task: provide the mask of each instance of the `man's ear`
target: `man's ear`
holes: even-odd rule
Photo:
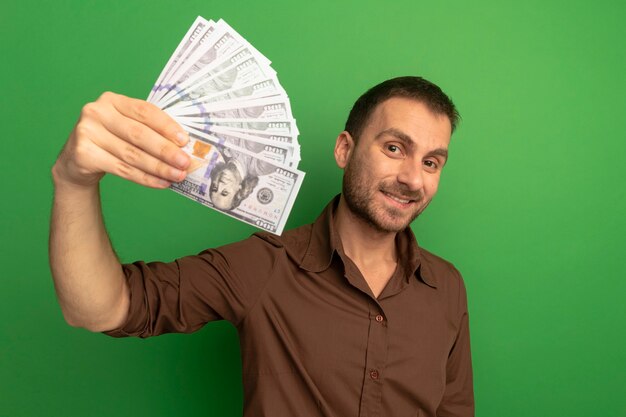
[[[351,156],[355,146],[354,140],[350,133],[346,131],[342,131],[339,135],[336,140],[334,152],[335,159],[337,164],[339,168],[344,169],[348,162]]]

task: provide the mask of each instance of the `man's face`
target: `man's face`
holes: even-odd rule
[[[335,153],[338,165],[344,169],[343,195],[348,207],[354,215],[381,232],[398,232],[408,226],[427,206],[436,193],[442,169],[447,159],[447,152],[451,134],[451,125],[447,116],[433,114],[425,105],[415,100],[403,98],[392,98],[383,102],[375,109],[356,143],[346,131],[338,137]]]
[[[240,175],[236,168],[230,165],[226,165],[222,168],[215,167],[220,170],[216,173],[213,173],[209,193],[211,200],[215,207],[221,210],[230,210],[233,206],[233,199],[238,191],[241,189],[241,184],[242,180]]]

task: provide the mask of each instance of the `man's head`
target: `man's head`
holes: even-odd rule
[[[229,162],[227,163],[221,163],[216,165],[211,172],[211,184],[209,190],[209,195],[215,208],[224,211],[234,210],[251,192],[258,182],[258,177],[254,176],[246,176],[244,179],[234,163]]]
[[[345,125],[345,131],[349,132],[356,141],[376,107],[386,100],[395,97],[407,98],[424,103],[434,114],[446,115],[450,122],[452,133],[456,129],[460,116],[455,106],[449,97],[436,85],[420,77],[412,76],[405,76],[387,80],[371,88],[356,101],[349,115]]]
[[[346,123],[346,130],[338,136],[335,151],[335,156],[338,164],[344,171],[343,197],[352,214],[380,232],[396,232],[402,230],[425,209],[437,191],[441,171],[447,159],[447,152],[451,134],[460,118],[451,100],[435,85],[419,77],[401,77],[386,81],[372,88],[357,100]]]

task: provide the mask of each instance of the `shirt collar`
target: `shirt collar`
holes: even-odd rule
[[[292,251],[295,259],[299,260],[299,265],[302,269],[313,272],[320,272],[328,269],[340,244],[339,237],[334,228],[334,213],[339,202],[338,194],[327,206],[310,228],[310,236],[306,248],[301,245],[289,245],[289,242],[285,242],[288,250]],[[403,275],[408,279],[413,275],[431,287],[436,288],[436,279],[423,261],[414,234],[409,226],[397,235],[396,242],[400,255],[400,265],[405,271]]]

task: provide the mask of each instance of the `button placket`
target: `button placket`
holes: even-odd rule
[[[382,399],[383,377],[387,359],[388,339],[386,320],[381,306],[376,300],[372,300],[369,305],[369,326],[364,374],[365,377],[361,399],[360,416],[375,417],[384,417],[380,415]]]

